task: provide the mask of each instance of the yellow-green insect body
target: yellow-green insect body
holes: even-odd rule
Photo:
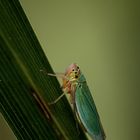
[[[105,136],[103,128],[101,124],[100,118],[98,113],[93,99],[90,91],[87,85],[86,80],[84,76],[81,72],[77,64],[73,63],[67,68],[65,73],[63,74],[61,74],[62,80],[63,78],[63,83],[62,87],[64,92],[60,97],[53,102],[54,103],[55,103],[66,93],[70,94],[70,101],[73,106],[75,114],[77,114],[77,115],[80,120],[80,121],[86,130],[88,134],[92,137],[93,140],[105,140]],[[58,74],[54,75],[57,76],[57,75]],[[52,75],[51,73],[50,75]]]

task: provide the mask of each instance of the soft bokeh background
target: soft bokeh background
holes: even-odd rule
[[[140,73],[140,20],[140,6],[139,2],[133,1],[116,0],[112,1],[108,0],[72,0],[68,1],[64,0],[22,0],[20,1],[31,24],[53,68],[57,72],[63,72],[67,66],[73,62],[78,63],[87,79],[88,84],[93,94],[106,134],[108,140],[138,140],[140,137]],[[0,140],[14,140],[16,139],[1,115],[0,118]]]

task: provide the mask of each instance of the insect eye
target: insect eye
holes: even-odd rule
[[[76,78],[78,78],[77,74],[75,77]]]

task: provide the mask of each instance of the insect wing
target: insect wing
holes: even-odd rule
[[[84,75],[81,74],[81,75],[78,80],[79,80],[79,82],[76,88],[76,92],[75,96],[77,112],[81,120],[81,121],[89,134],[96,140],[104,140],[102,132],[103,132],[98,113],[93,99],[91,95],[90,91],[87,85],[86,80],[84,76]]]

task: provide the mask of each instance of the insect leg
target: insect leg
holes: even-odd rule
[[[52,74],[54,73],[49,73],[45,70],[41,69],[40,72],[42,72],[46,75],[57,77],[62,78],[66,78],[65,74],[63,73],[56,73]]]
[[[52,102],[49,103],[49,105],[51,105],[57,103],[66,93],[67,92],[63,92],[59,97]]]
[[[62,73],[57,73],[53,74],[51,73],[47,73],[47,75],[56,77],[65,78],[65,75]]]

